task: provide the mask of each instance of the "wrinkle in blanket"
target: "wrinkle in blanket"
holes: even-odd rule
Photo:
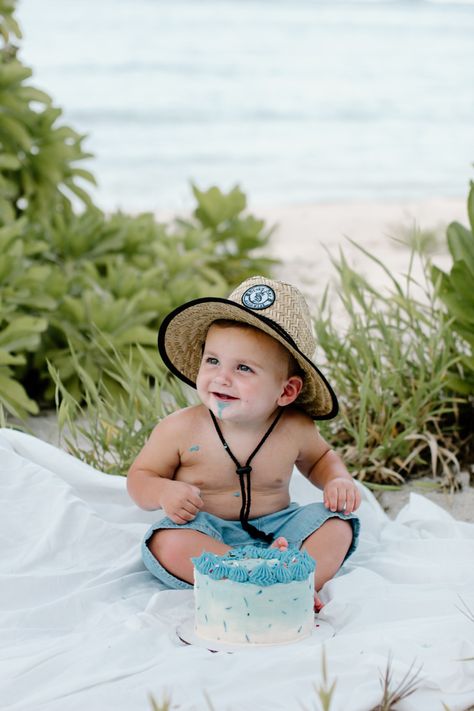
[[[192,591],[164,591],[144,567],[140,557],[140,541],[158,513],[139,510],[127,496],[124,479],[98,472],[58,449],[22,433],[4,429],[0,431],[0,709],[7,711],[150,711],[149,693],[159,702],[168,692],[182,711],[208,711],[207,693],[216,709],[273,711],[317,707],[314,685],[321,686],[323,646],[309,643],[245,650],[232,654],[212,654],[205,649],[184,645],[176,635],[176,627],[192,613]],[[381,700],[379,673],[383,673],[390,656],[395,684],[413,665],[420,670],[417,690],[398,707],[403,711],[433,711],[445,704],[453,711],[463,711],[474,704],[474,661],[461,661],[474,655],[474,623],[465,612],[474,608],[474,524],[461,523],[421,496],[415,494],[393,522],[367,490],[362,489],[360,547],[321,592],[326,606],[321,614],[336,630],[335,636],[324,643],[329,681],[337,682],[330,711],[368,711]],[[292,478],[292,499],[302,503],[322,500],[319,492],[297,473]]]

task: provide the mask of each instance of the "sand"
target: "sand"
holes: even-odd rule
[[[435,234],[439,243],[439,249],[433,256],[434,263],[443,268],[448,268],[451,262],[445,241],[445,229],[452,220],[468,225],[466,199],[441,198],[421,201],[389,202],[367,202],[307,205],[255,209],[255,214],[266,220],[268,225],[277,225],[271,239],[272,255],[281,260],[282,264],[276,270],[278,277],[292,282],[299,286],[312,305],[316,305],[328,281],[335,274],[329,255],[337,256],[340,247],[352,265],[370,274],[372,285],[380,287],[386,285],[387,279],[382,270],[377,270],[348,240],[353,240],[387,264],[394,273],[403,274],[408,270],[410,249],[401,243],[414,229]]]
[[[420,201],[348,203],[286,206],[278,207],[249,207],[252,213],[266,220],[268,225],[276,225],[270,244],[271,255],[282,261],[275,271],[277,277],[294,283],[303,291],[313,310],[317,308],[319,299],[328,281],[336,277],[329,254],[336,255],[341,246],[349,262],[368,275],[374,287],[385,288],[388,282],[383,270],[376,269],[346,238],[352,239],[389,266],[393,273],[401,275],[407,271],[410,257],[410,249],[399,242],[414,228],[438,234],[440,249],[432,259],[443,268],[448,268],[451,262],[444,237],[446,226],[454,220],[468,226],[466,199],[443,198]],[[393,518],[407,500],[411,492],[422,493],[461,520],[474,521],[474,488],[469,485],[469,474],[464,472],[462,493],[453,494],[438,492],[427,493],[415,482],[399,492],[385,492],[379,495],[380,503]],[[57,445],[58,439],[54,416],[49,415],[29,420],[30,429],[40,438]]]

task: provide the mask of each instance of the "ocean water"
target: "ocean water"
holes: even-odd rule
[[[281,205],[346,200],[392,200],[442,196],[464,197],[474,171],[474,3],[425,0],[46,0],[18,0],[18,16],[23,32],[22,59],[34,69],[33,83],[47,91],[64,110],[67,123],[88,136],[84,146],[96,155],[88,165],[100,183],[93,196],[106,209],[151,210],[183,208],[192,203],[190,180],[203,189],[215,184],[226,190],[239,183],[253,205]]]

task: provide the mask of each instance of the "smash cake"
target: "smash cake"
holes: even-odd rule
[[[233,549],[223,556],[207,552],[193,559],[195,580],[194,591],[195,623],[194,628],[196,636],[204,640],[235,645],[268,645],[295,642],[311,635],[314,625],[314,579],[315,561],[306,552],[293,548],[282,550],[249,545]]]

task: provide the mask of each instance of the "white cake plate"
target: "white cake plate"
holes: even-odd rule
[[[194,628],[194,617],[189,617],[177,626],[176,633],[179,639],[186,644],[205,648],[212,652],[234,652],[246,650],[256,650],[263,647],[271,647],[308,644],[307,645],[319,644],[335,635],[334,629],[329,623],[315,619],[314,628],[310,636],[304,637],[303,639],[273,644],[248,644],[228,643],[217,641],[206,640],[196,635]]]

